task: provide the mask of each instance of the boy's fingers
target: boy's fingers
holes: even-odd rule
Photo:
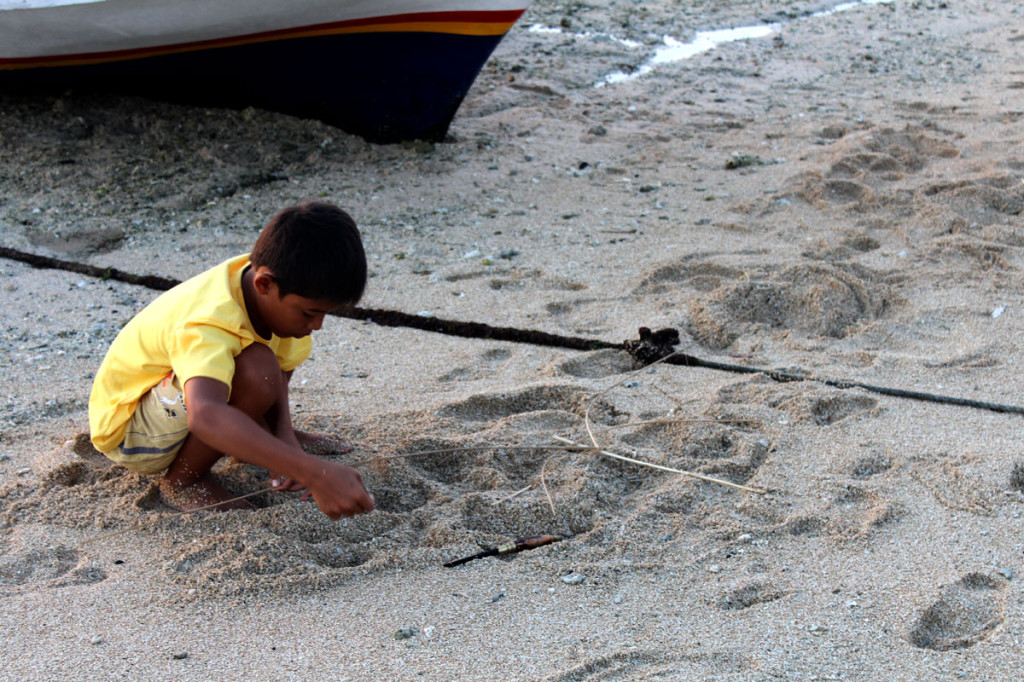
[[[365,497],[361,497],[353,500],[351,504],[346,507],[341,516],[353,516],[368,513],[373,510],[375,503],[373,496],[365,491]]]

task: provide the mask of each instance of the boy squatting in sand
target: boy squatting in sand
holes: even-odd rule
[[[360,300],[366,281],[366,260],[359,233],[349,214],[330,204],[308,202],[282,209],[263,229],[250,254],[235,257],[165,292],[135,316],[117,335],[96,375],[89,403],[91,436],[95,447],[109,458],[135,472],[153,474],[166,470],[159,485],[161,499],[172,508],[186,511],[223,501],[219,509],[250,508],[219,483],[210,470],[224,454],[268,469],[277,490],[307,490],[325,514],[335,519],[372,510],[374,503],[356,470],[303,452],[300,441],[319,437],[293,430],[288,407],[288,384],[292,371],[311,354],[310,332],[320,329],[327,312]]]

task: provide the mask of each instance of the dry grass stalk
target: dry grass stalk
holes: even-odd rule
[[[757,494],[767,494],[765,490],[746,486],[732,482],[703,475],[696,473],[664,466],[640,460],[597,448],[589,448],[581,445],[559,436],[555,435],[556,440],[572,445],[577,448],[595,452],[604,456],[642,466],[685,476],[708,482],[740,489]]]
[[[593,405],[601,397],[629,380],[638,373],[665,361],[681,353],[678,351],[669,354],[652,363],[631,372],[617,382],[612,384],[590,398],[586,409],[584,413],[584,424],[588,435],[592,443],[594,448],[600,450],[600,445],[594,435],[590,419],[590,410]]]
[[[494,503],[495,506],[499,505],[520,495],[532,489],[533,485],[527,485],[527,486],[496,501]]]
[[[591,450],[605,456],[639,465],[682,475],[704,481],[741,489],[756,494],[766,494],[765,490],[750,487],[692,472],[667,467],[620,455],[601,448],[595,436],[590,419],[590,408],[599,398],[618,386],[624,383],[638,373],[660,363],[661,363],[681,353],[677,351],[669,354],[656,361],[627,374],[624,378],[602,390],[591,398],[584,414],[584,424],[592,445]],[[569,444],[580,446],[567,439],[554,435],[555,440]]]
[[[488,445],[484,446],[471,446],[436,449],[390,455],[376,455],[372,457],[356,461],[352,464],[357,465],[378,461],[398,459],[402,459],[441,454],[490,450],[502,448],[525,450],[565,450],[580,449],[566,446],[542,445]]]

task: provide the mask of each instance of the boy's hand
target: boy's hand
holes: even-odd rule
[[[307,487],[322,512],[331,518],[336,520],[344,516],[351,516],[372,511],[376,502],[363,485],[360,474],[356,470],[336,462],[321,461],[321,471],[314,476]]]
[[[305,490],[306,486],[296,480],[291,478],[283,477],[276,473],[270,472],[271,483],[275,491],[282,492],[289,492]]]

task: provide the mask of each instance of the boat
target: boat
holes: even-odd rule
[[[97,92],[130,95],[198,106],[240,108],[253,107],[322,121],[373,142],[390,143],[408,140],[442,141],[461,102],[494,49],[527,8],[528,0],[207,0],[0,0],[0,92]]]

